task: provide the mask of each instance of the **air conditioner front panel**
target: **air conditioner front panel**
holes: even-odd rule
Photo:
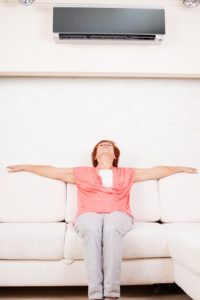
[[[63,33],[74,35],[72,34],[80,35],[84,34],[113,35],[148,35],[165,34],[165,20],[164,15],[165,13],[163,9],[150,9],[116,8],[109,7],[105,8],[101,7],[54,7],[53,28],[54,33]]]

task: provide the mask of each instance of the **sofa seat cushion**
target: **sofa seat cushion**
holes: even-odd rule
[[[56,222],[65,220],[66,204],[66,184],[63,182],[40,176],[26,172],[17,172],[9,173],[7,169],[2,169],[1,167],[0,172],[0,222]]]
[[[67,226],[65,222],[59,222],[57,223],[0,223],[0,259],[43,259],[45,260],[62,259],[63,257],[64,242],[66,227]]]
[[[200,275],[200,223],[180,224],[165,224],[164,227],[168,229],[170,255],[171,255],[173,259],[186,268]]]
[[[160,224],[152,222],[136,222],[132,230],[126,234],[123,240],[123,259],[144,258],[165,257],[169,257],[168,243],[164,228]],[[75,231],[72,224],[69,224],[66,233],[65,242],[65,246],[64,255],[66,259],[73,260],[80,260],[84,258],[83,253],[82,240]]]

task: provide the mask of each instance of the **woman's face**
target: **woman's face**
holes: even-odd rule
[[[96,158],[97,157],[100,155],[106,154],[112,156],[113,159],[115,159],[114,148],[112,144],[113,143],[107,142],[103,142],[99,144],[97,148]]]

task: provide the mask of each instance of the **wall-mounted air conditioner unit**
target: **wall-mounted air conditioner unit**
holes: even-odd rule
[[[164,9],[154,9],[132,8],[110,7],[53,7],[53,32],[57,42],[82,41],[87,41],[95,42],[99,41],[104,42],[120,42],[125,43],[132,42],[150,44],[148,43],[159,44],[164,39],[165,33],[165,13]]]

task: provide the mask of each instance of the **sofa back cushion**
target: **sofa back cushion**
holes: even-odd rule
[[[0,222],[55,222],[65,220],[66,200],[66,184],[58,180],[55,180],[26,172],[17,172],[9,173],[7,169],[2,168],[0,171]]]
[[[133,184],[130,195],[130,203],[132,212],[134,216],[135,221],[158,221],[160,218],[160,208],[158,190],[157,180],[150,180],[148,181],[140,182]],[[73,222],[77,212],[77,189],[76,185],[71,184],[67,184],[67,205],[66,216],[65,220],[68,222]]]
[[[158,181],[160,197],[161,209],[161,221],[166,222],[200,222],[200,175],[198,174],[182,173],[178,173],[164,178]]]

